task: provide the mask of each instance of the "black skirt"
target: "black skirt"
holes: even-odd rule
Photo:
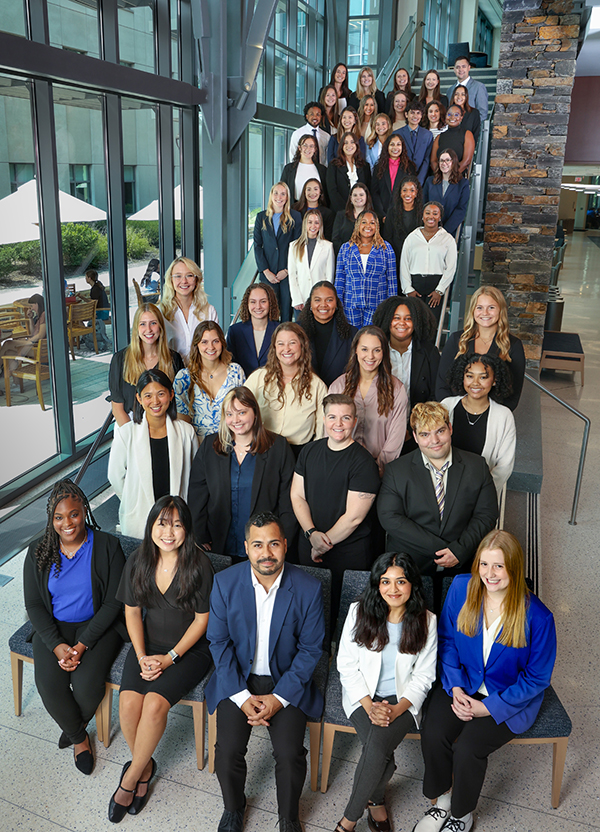
[[[154,681],[145,681],[140,674],[140,668],[133,645],[126,658],[123,671],[121,685],[121,691],[133,691],[143,695],[150,693],[156,693],[162,696],[173,706],[198,684],[206,674],[212,663],[207,640],[204,639],[184,654],[177,663],[170,666]],[[164,647],[157,648],[152,645],[146,645],[147,655],[165,655]]]

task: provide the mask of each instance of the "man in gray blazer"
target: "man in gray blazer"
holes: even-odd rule
[[[484,84],[470,77],[470,62],[468,57],[461,56],[456,59],[454,67],[454,71],[457,78],[457,82],[449,88],[447,95],[450,103],[452,94],[456,86],[463,85],[467,88],[470,106],[479,110],[482,122],[488,118],[488,91]]]

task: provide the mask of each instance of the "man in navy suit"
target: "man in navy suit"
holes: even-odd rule
[[[433,142],[433,135],[430,130],[419,126],[423,116],[423,105],[415,98],[406,109],[406,118],[408,123],[397,131],[404,143],[407,153],[417,170],[418,179],[423,187],[429,169],[431,149]]]
[[[459,84],[465,86],[468,92],[470,106],[479,110],[482,124],[488,117],[488,91],[484,84],[474,79],[470,78],[470,62],[467,56],[461,56],[456,59],[454,67],[454,71],[458,81],[450,87],[447,94],[449,103],[451,100],[453,91]]]
[[[280,521],[275,515],[267,512],[252,516],[246,526],[246,550],[249,560],[216,574],[211,596],[209,622],[207,633],[216,669],[205,691],[210,714],[217,710],[217,736],[215,767],[223,795],[225,809],[217,832],[242,832],[246,805],[244,790],[246,771],[245,755],[252,727],[260,724],[268,727],[276,763],[276,781],[280,832],[302,832],[299,817],[299,800],[306,775],[306,751],[303,744],[307,718],[319,719],[324,701],[311,678],[321,655],[325,633],[321,583],[292,564],[285,564],[286,542]]]

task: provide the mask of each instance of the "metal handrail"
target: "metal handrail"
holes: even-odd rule
[[[591,421],[587,416],[557,396],[537,380],[525,372],[525,378],[568,410],[582,420],[585,424],[580,455],[578,470],[572,507],[571,517],[569,521],[569,525],[577,525],[576,518],[581,487],[583,472],[587,450]]]
[[[114,417],[111,410],[100,429],[96,438],[89,450],[80,469],[74,479],[74,484],[79,485],[88,468],[110,425]]]
[[[383,90],[394,76],[396,71],[419,29],[426,24],[421,20],[416,21],[415,16],[411,15],[407,24],[399,39],[395,42],[394,47],[388,58],[376,78],[377,88]],[[414,67],[415,60],[413,56],[409,63],[410,64],[409,75],[412,75],[412,71]]]

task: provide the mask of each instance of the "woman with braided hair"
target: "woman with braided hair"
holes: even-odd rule
[[[36,685],[46,709],[62,730],[58,748],[74,745],[75,765],[83,774],[90,775],[95,763],[86,727],[104,697],[106,676],[126,634],[116,593],[125,563],[123,552],[118,539],[100,530],[92,514],[85,494],[72,481],[65,479],[56,483],[50,495],[47,506],[48,521],[44,535],[30,545],[24,564],[24,590],[25,604],[32,626],[32,641]]]

